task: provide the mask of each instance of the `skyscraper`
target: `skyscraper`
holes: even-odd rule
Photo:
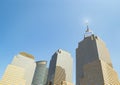
[[[48,71],[47,65],[47,61],[37,61],[36,64],[36,68],[33,79],[32,84],[33,85],[46,85],[47,81]]]
[[[9,66],[8,64],[8,67],[6,69],[1,81],[0,80],[0,85],[26,85],[26,81],[24,77],[25,73],[24,69],[20,67],[16,66],[10,64]]]
[[[21,52],[21,53],[14,57],[14,58],[11,64],[15,66],[17,66],[23,68],[25,71],[25,75],[26,85],[31,85],[32,83],[32,81],[35,69],[36,65],[35,61],[33,56],[24,52]]]
[[[84,38],[79,44],[77,49],[76,50],[76,85],[120,85],[117,74],[114,70],[111,62],[109,53],[107,48],[106,47],[105,43],[98,37],[93,34],[89,29],[87,25],[87,30],[84,36]]]
[[[65,81],[73,83],[72,82],[72,70],[73,66],[72,68],[73,64],[73,60],[70,54],[67,52],[60,49],[58,51],[53,54],[55,55],[53,55],[51,60],[50,63],[49,69],[48,82],[50,85],[61,85],[62,81]]]

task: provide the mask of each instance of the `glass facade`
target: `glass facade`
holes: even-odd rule
[[[65,81],[72,82],[72,74],[73,64],[73,60],[70,54],[67,52],[60,49],[58,51],[53,54],[55,55],[53,55],[51,60],[50,63],[49,69],[48,84],[56,85],[54,84],[58,84],[57,85],[61,84],[62,81]]]
[[[33,85],[46,85],[47,81],[48,70],[47,66],[47,62],[45,61],[40,61],[36,62],[36,68],[33,79],[32,84]]]

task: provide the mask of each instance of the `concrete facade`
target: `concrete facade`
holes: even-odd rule
[[[14,57],[14,58],[11,64],[15,66],[17,66],[23,68],[25,71],[25,75],[26,85],[31,85],[32,83],[33,78],[35,69],[36,68],[36,64],[33,56],[24,52],[22,52],[20,53]]]
[[[61,85],[73,85],[73,83],[65,81],[63,81],[62,80]]]
[[[6,69],[1,81],[0,80],[0,85],[26,85],[26,81],[24,76],[25,74],[25,72],[23,68],[16,66],[12,65],[8,65],[8,67]]]
[[[106,46],[102,40],[98,37],[91,33],[90,35],[89,30],[88,28],[86,32],[87,35],[85,35],[84,39],[80,42],[77,49],[76,50],[76,85],[118,85],[119,83],[118,78],[116,73],[113,69],[108,50],[106,47]],[[115,81],[111,83],[107,81],[110,81],[108,77],[105,76],[108,76],[113,80]],[[109,74],[110,72],[112,77],[111,78]],[[108,71],[109,68],[109,72]]]
[[[49,85],[60,85],[62,81],[65,81],[73,83],[72,82],[72,76],[73,64],[73,60],[70,54],[67,52],[60,49],[58,51],[53,54],[55,55],[53,55],[51,60],[50,63],[49,70],[48,81]]]

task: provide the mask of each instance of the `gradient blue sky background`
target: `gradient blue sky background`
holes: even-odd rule
[[[75,63],[75,50],[78,46],[78,42],[82,40],[86,29],[84,22],[87,18],[89,21],[89,26],[93,31],[94,33],[103,39],[107,46],[111,55],[111,59],[113,63],[113,65],[115,69],[118,73],[120,76],[120,22],[120,0],[0,0],[0,78],[1,78],[7,65],[10,64],[14,56],[18,54],[19,52],[24,51],[34,55],[36,60],[47,60],[49,61],[51,57],[56,50],[60,48],[66,50],[72,54]],[[74,72],[74,77],[72,78],[75,78],[75,69]],[[75,79],[73,79],[74,81],[75,83]]]

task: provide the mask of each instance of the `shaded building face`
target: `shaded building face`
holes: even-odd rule
[[[108,76],[111,71],[114,74],[110,74],[112,75],[108,77],[115,76],[112,78],[117,79],[114,81],[118,82],[118,76],[117,78],[116,73],[113,69],[108,50],[105,45],[103,41],[98,37],[91,33],[90,34],[89,28],[86,32],[90,35],[85,35],[84,40],[82,40],[79,44],[77,49],[76,50],[76,85],[105,85],[106,81],[109,84],[114,84],[109,82],[106,80],[108,80],[105,75],[107,75]],[[109,68],[110,72],[104,72]],[[113,83],[115,84],[117,83]]]
[[[53,55],[51,60],[50,63],[49,70],[48,79],[48,83],[54,85],[54,84],[59,85],[60,85],[62,81],[65,81],[72,82],[72,69],[73,61],[71,55],[67,52],[60,49],[58,51],[53,54],[55,55]]]
[[[36,67],[33,79],[32,84],[33,85],[46,85],[47,81],[48,70],[47,66],[47,62],[45,61],[40,61],[36,62]]]

